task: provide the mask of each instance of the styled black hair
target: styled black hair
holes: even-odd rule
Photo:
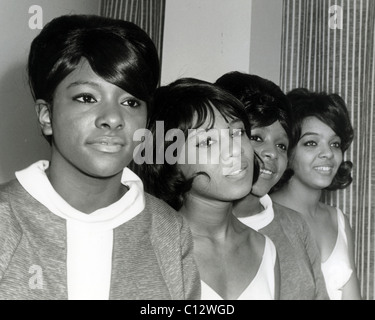
[[[32,42],[28,59],[28,72],[30,89],[34,99],[44,99],[53,111],[53,99],[56,88],[65,77],[75,70],[82,58],[86,59],[95,73],[106,81],[119,87],[148,104],[159,82],[160,72],[159,58],[154,44],[148,35],[139,27],[131,22],[92,15],[66,15],[56,18],[49,22]]]
[[[156,145],[156,121],[163,121],[165,132],[172,129],[178,129],[183,132],[186,140],[190,129],[194,129],[199,128],[209,118],[209,126],[214,126],[215,120],[214,107],[222,114],[225,119],[240,119],[244,123],[246,134],[250,137],[250,126],[244,109],[240,101],[230,94],[216,86],[208,82],[192,78],[182,78],[166,86],[158,88],[155,94],[153,104],[153,110],[149,121],[148,128],[151,132],[154,140],[154,146]],[[153,164],[149,164],[135,165],[135,169],[144,182],[146,191],[160,198],[177,210],[181,208],[186,194],[191,188],[194,178],[188,179],[184,176],[177,164],[157,164],[155,160],[158,152],[164,153],[167,148],[174,142],[165,140],[163,148],[154,148],[154,158]],[[259,174],[259,167],[255,161],[254,176],[255,180]],[[203,174],[207,175],[206,173],[200,172],[195,175]]]
[[[300,139],[303,121],[308,117],[315,117],[331,128],[341,139],[341,150],[343,154],[349,147],[353,140],[354,133],[345,101],[336,93],[328,94],[325,92],[312,92],[304,88],[297,88],[286,94],[291,103],[294,117],[293,132],[293,137],[291,145],[292,150],[297,144]],[[332,191],[346,188],[352,181],[351,173],[353,165],[351,161],[343,161],[340,166],[337,173],[330,186],[324,189]]]
[[[228,91],[243,103],[252,128],[261,127],[265,127],[273,124],[274,122],[279,121],[286,132],[290,140],[292,138],[291,129],[292,117],[290,104],[285,94],[276,84],[271,81],[256,75],[249,74],[233,71],[225,74],[216,80],[215,84]]]
[[[292,127],[293,117],[290,104],[284,92],[275,83],[271,81],[256,75],[233,71],[225,74],[216,80],[215,84],[229,92],[241,101],[245,107],[245,110],[249,119],[250,124],[252,128],[266,127],[271,125],[278,120],[288,136],[290,142],[292,139]],[[290,179],[293,174],[293,170],[287,169],[276,185],[271,188],[270,193],[276,190],[280,184],[281,186]],[[290,147],[288,147],[288,155],[290,155]]]

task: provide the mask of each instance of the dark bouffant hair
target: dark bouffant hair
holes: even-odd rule
[[[290,142],[292,139],[292,124],[293,120],[290,103],[285,94],[276,84],[271,81],[256,75],[243,73],[237,71],[233,71],[225,74],[216,80],[215,84],[226,90],[240,100],[244,105],[252,128],[266,127],[271,125],[278,120],[288,136]],[[279,181],[270,191],[270,193],[279,188],[277,187],[287,182],[293,174],[293,170],[287,169]],[[287,150],[289,155],[290,148]]]
[[[92,15],[66,15],[56,18],[49,22],[32,42],[28,60],[28,71],[30,88],[34,99],[44,99],[50,106],[53,112],[53,98],[56,88],[64,78],[74,70],[80,62],[82,58],[86,59],[95,73],[106,81],[119,87],[148,104],[159,82],[160,72],[159,58],[154,44],[146,32],[131,22]]]
[[[286,132],[290,140],[291,138],[291,129],[292,117],[290,104],[286,96],[279,87],[271,81],[256,75],[248,74],[234,71],[225,74],[216,80],[215,84],[229,92],[237,98],[244,104],[246,112],[249,118],[251,128],[264,127],[274,124],[278,120]]]
[[[341,139],[341,148],[343,155],[353,141],[354,133],[345,101],[336,93],[328,94],[325,92],[312,92],[304,88],[297,88],[286,94],[291,103],[294,118],[293,131],[293,137],[291,145],[292,150],[296,146],[300,138],[303,121],[308,117],[315,117],[330,127]],[[331,191],[347,188],[352,181],[351,173],[353,165],[351,161],[343,161],[340,166],[337,173],[330,186],[324,189]]]
[[[182,131],[186,141],[190,129],[194,129],[199,128],[209,118],[210,128],[214,126],[215,120],[214,107],[227,119],[239,119],[244,122],[246,134],[250,137],[250,126],[248,122],[246,114],[240,101],[225,91],[210,83],[196,79],[190,78],[182,78],[168,85],[158,88],[155,94],[153,104],[153,111],[150,117],[148,128],[152,132],[154,150],[153,159],[153,164],[144,163],[140,165],[134,164],[134,169],[144,182],[145,190],[163,200],[173,207],[174,209],[179,210],[183,204],[186,193],[190,190],[195,177],[188,179],[184,176],[177,164],[169,164],[167,163],[157,164],[156,161],[159,152],[163,156],[168,148],[175,141],[164,141],[164,147],[156,146],[156,121],[163,121],[165,133],[172,129],[178,129]],[[255,180],[259,173],[259,168],[255,162],[254,175]],[[205,172],[198,172],[196,176],[200,174],[207,175]]]

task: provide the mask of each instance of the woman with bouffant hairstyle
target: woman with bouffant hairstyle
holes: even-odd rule
[[[321,259],[321,265],[327,288],[328,293],[331,299],[361,299],[359,286],[354,259],[354,244],[348,219],[339,208],[333,207],[320,201],[323,190],[336,190],[346,188],[352,181],[351,173],[352,165],[351,161],[344,161],[344,153],[350,145],[353,139],[353,130],[344,100],[337,94],[330,94],[323,92],[312,92],[304,88],[291,90],[287,95],[291,103],[294,117],[293,136],[291,147],[291,156],[289,160],[289,168],[293,170],[293,176],[277,191],[270,195],[274,201],[299,212],[305,219],[319,248]]]

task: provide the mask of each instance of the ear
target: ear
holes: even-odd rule
[[[48,136],[53,134],[51,122],[52,124],[52,118],[50,106],[45,100],[41,99],[37,99],[35,105],[35,109],[41,129],[44,135]]]

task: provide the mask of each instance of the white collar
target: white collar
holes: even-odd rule
[[[128,192],[120,199],[116,202],[107,207],[99,209],[90,214],[86,214],[74,208],[69,204],[55,191],[48,178],[45,171],[49,166],[49,161],[42,160],[35,163],[23,170],[16,172],[17,179],[29,194],[46,207],[53,213],[58,216],[69,221],[83,225],[93,230],[108,230],[113,229],[131,219],[141,212],[142,212],[145,206],[145,202],[143,188],[143,184],[139,177],[129,169],[125,168],[122,175],[121,182],[129,188]]]
[[[274,212],[273,208],[272,201],[268,194],[266,194],[266,195],[260,198],[260,202],[264,209],[263,211],[257,214],[246,217],[237,218],[241,221],[241,222],[248,226],[257,231],[265,227],[273,221],[274,217]]]

